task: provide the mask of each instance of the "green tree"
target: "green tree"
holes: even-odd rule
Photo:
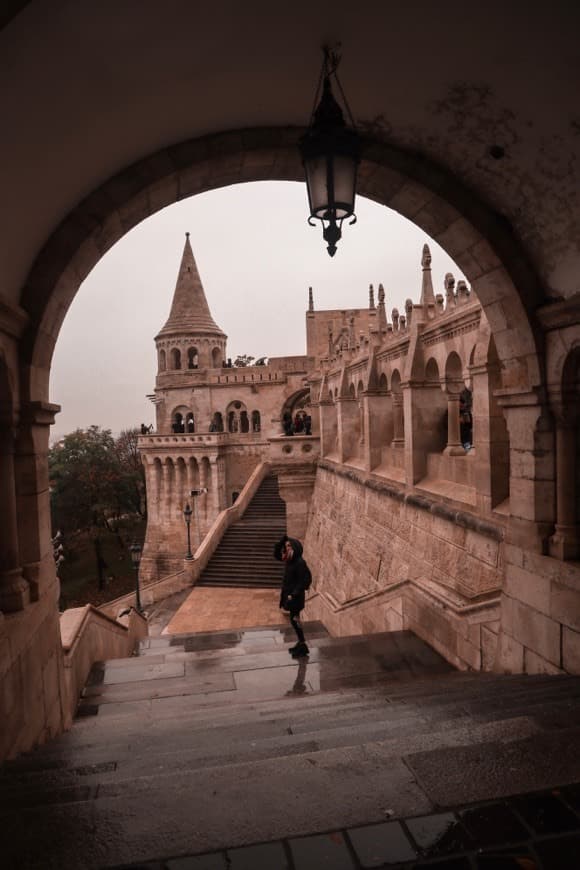
[[[67,533],[107,526],[110,519],[118,517],[125,513],[138,513],[142,515],[144,498],[144,483],[136,446],[136,437],[126,430],[116,441],[110,431],[94,425],[85,430],[79,429],[67,435],[49,450],[49,466],[53,528],[61,528]]]

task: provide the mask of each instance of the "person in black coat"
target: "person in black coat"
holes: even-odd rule
[[[290,621],[297,635],[298,643],[288,650],[294,657],[307,656],[309,651],[300,621],[300,614],[305,605],[305,592],[311,583],[311,574],[308,566],[302,556],[303,550],[302,544],[297,540],[284,535],[276,544],[274,550],[274,557],[285,564],[285,569],[280,598],[280,608],[290,613]]]

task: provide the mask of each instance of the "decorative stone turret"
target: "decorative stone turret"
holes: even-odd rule
[[[385,292],[382,284],[379,284],[378,293],[377,322],[377,329],[382,334],[387,332],[387,321],[385,305]]]
[[[162,329],[155,338],[158,355],[158,373],[203,368],[220,368],[226,357],[226,345],[227,337],[212,318],[189,239],[189,233],[186,233],[186,238],[169,317]]]
[[[445,295],[446,301],[445,310],[447,311],[454,307],[456,303],[455,295],[454,291],[455,285],[455,281],[454,277],[452,273],[446,273],[444,280]]]
[[[424,308],[427,317],[431,318],[435,316],[436,310],[436,306],[431,274],[431,255],[429,247],[426,243],[423,247],[421,263],[423,272],[422,279],[422,286],[420,303]]]

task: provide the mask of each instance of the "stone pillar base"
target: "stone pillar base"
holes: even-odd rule
[[[22,575],[22,571],[18,568],[0,573],[0,611],[7,613],[16,612],[24,609],[30,602],[30,590],[28,584]]]
[[[549,551],[550,555],[561,560],[575,560],[580,558],[580,538],[579,531],[577,526],[568,526],[556,525],[556,529],[555,534],[549,539]]]
[[[443,450],[444,455],[451,456],[455,456],[466,455],[466,451],[461,445],[457,444],[458,445],[449,445]]]
[[[287,516],[287,534],[303,541],[305,536],[308,522],[309,509],[316,476],[315,468],[307,471],[290,468],[286,470],[278,470],[279,495],[286,502]]]

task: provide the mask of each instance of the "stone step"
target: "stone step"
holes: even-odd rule
[[[198,582],[200,586],[244,588],[273,588],[280,585],[283,574],[283,567],[274,562],[272,553],[274,544],[284,532],[286,525],[286,510],[285,503],[279,496],[277,478],[272,474],[263,480],[240,521],[228,528]]]

